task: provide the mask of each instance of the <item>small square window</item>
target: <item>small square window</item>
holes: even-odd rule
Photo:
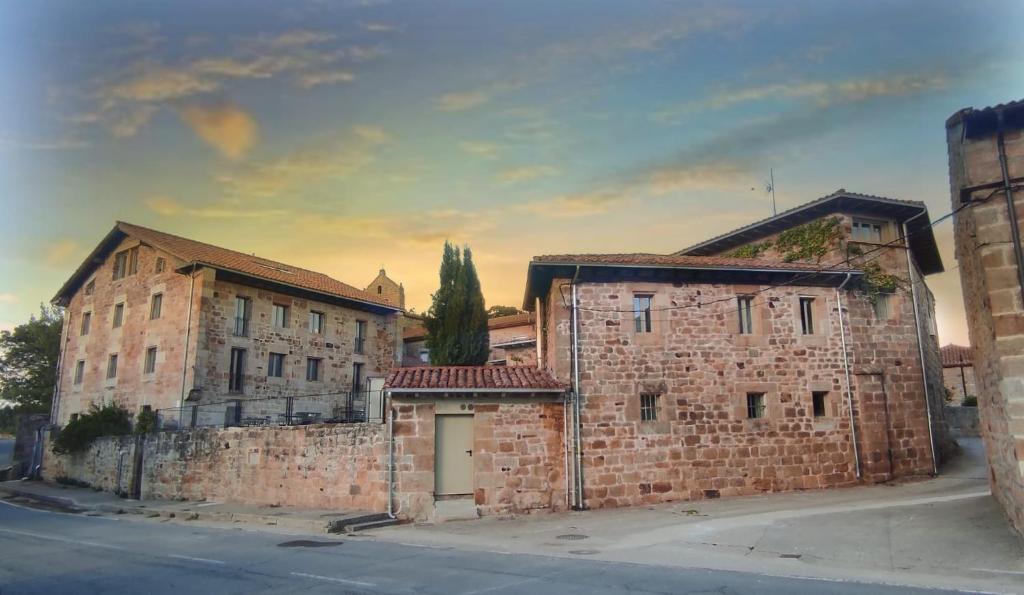
[[[747,417],[750,419],[757,419],[765,417],[765,393],[747,393],[746,397],[747,409]]]
[[[288,314],[289,310],[288,306],[273,304],[272,307],[272,322],[275,327],[282,328],[288,328]]]
[[[640,411],[641,421],[657,421],[659,395],[652,393],[644,393],[640,395]]]
[[[309,316],[309,331],[314,334],[323,334],[325,325],[325,314],[322,312],[310,311]]]
[[[274,353],[269,353],[268,374],[267,372],[268,377],[283,377],[283,372],[284,360],[285,358],[284,354]]]
[[[856,241],[875,243],[882,243],[883,239],[883,222],[854,219],[852,223],[852,239]]]
[[[91,322],[91,312],[84,312],[82,318],[80,331],[80,335],[84,336],[89,334],[90,330]]]
[[[652,307],[653,295],[634,295],[634,309],[635,331],[639,333],[648,333],[652,332]]]
[[[108,379],[115,379],[117,375],[118,355],[116,354],[110,354],[108,359],[108,363],[106,377]]]
[[[151,301],[150,319],[153,320],[161,318],[162,304],[162,294],[158,293],[152,296]]]
[[[149,347],[146,352],[144,366],[144,374],[151,374],[155,372],[157,352],[157,347]]]
[[[812,297],[800,297],[799,301],[801,321],[801,329],[803,335],[810,335],[814,334],[813,310],[814,298]]]
[[[813,417],[822,417],[826,416],[826,407],[828,392],[826,391],[816,391],[812,393],[812,401]]]
[[[113,321],[112,328],[118,328],[123,325],[124,311],[125,308],[124,303],[119,303],[114,306]]]
[[[76,385],[82,384],[84,376],[85,364],[85,360],[78,360],[76,364],[73,383]]]
[[[739,331],[740,334],[753,334],[752,312],[753,296],[738,296],[737,299]]]
[[[95,290],[95,279],[91,279],[85,286],[84,291],[84,295],[89,296],[93,295]]]
[[[312,382],[321,381],[321,368],[322,360],[319,358],[307,358],[307,369],[306,380]]]
[[[166,260],[162,257],[157,257],[155,263],[155,273],[161,273],[165,270],[166,266]]]

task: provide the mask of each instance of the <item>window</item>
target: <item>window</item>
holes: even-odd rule
[[[424,350],[420,350],[419,356],[420,360],[421,361],[425,363],[429,363],[429,350],[423,349]]]
[[[80,335],[84,336],[89,334],[90,330],[91,322],[91,312],[85,312],[82,317]]]
[[[765,417],[765,393],[747,393],[746,397],[747,405],[747,417],[751,419],[756,419]]]
[[[108,360],[106,379],[115,379],[117,375],[118,354],[110,354]]]
[[[382,294],[382,286],[380,285],[377,286],[377,291],[378,295]]]
[[[249,323],[251,315],[251,299],[244,297],[236,297],[235,304],[235,314],[233,335],[238,336],[248,336],[249,332]]]
[[[749,296],[737,296],[739,331],[740,334],[753,334],[752,309],[753,297]]]
[[[157,351],[157,347],[149,347],[146,352],[144,366],[144,374],[153,374],[155,371]]]
[[[82,384],[84,376],[85,362],[84,360],[78,360],[76,364],[73,381],[74,385],[78,385]]]
[[[136,273],[138,269],[138,246],[130,249],[119,252],[115,255],[113,273],[113,279],[117,280]]]
[[[243,392],[243,384],[246,354],[246,350],[238,348],[231,348],[228,390],[233,393],[239,393]]]
[[[364,353],[366,334],[366,321],[360,320],[356,320],[356,332],[354,344],[354,353],[359,354]]]
[[[657,414],[659,395],[657,394],[645,394],[640,394],[640,415],[641,421],[657,421]]]
[[[875,243],[882,243],[882,235],[883,225],[881,222],[877,222],[854,219],[852,225],[852,239],[856,241]]]
[[[123,325],[124,311],[124,303],[119,303],[114,306],[113,321],[112,328],[118,328]]]
[[[321,379],[321,366],[322,360],[319,358],[308,358],[307,361],[306,380],[311,382],[320,381]]]
[[[809,335],[814,334],[813,317],[813,308],[814,298],[810,297],[800,297],[799,301],[802,335]]]
[[[162,294],[158,293],[152,296],[151,300],[150,319],[153,320],[161,318],[162,302]]]
[[[88,282],[85,286],[84,291],[84,295],[89,296],[93,295],[95,290],[95,279]]]
[[[890,316],[890,296],[885,294],[877,294],[872,305],[876,319],[881,320],[888,320]]]
[[[270,353],[268,367],[268,377],[277,377],[279,378],[283,376],[284,354],[274,353]]]
[[[352,380],[352,389],[355,393],[361,391],[362,383],[363,363],[353,363]]]
[[[282,328],[287,328],[288,324],[288,312],[289,308],[287,306],[276,304],[272,304],[272,322],[275,327]]]
[[[813,417],[824,417],[826,414],[826,401],[828,392],[824,391],[816,391],[812,393],[812,401]]]
[[[162,257],[157,257],[155,263],[155,267],[154,269],[155,273],[161,273],[165,270],[166,266],[166,260]]]
[[[323,334],[325,325],[325,313],[314,311],[310,311],[309,316],[309,332],[316,334]]]
[[[653,295],[634,295],[634,310],[635,332],[648,333],[652,332],[652,320],[651,311]]]

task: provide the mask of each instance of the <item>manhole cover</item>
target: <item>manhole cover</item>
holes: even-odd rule
[[[569,554],[580,555],[589,555],[598,554],[600,550],[586,549],[579,550],[570,550]]]
[[[581,534],[565,534],[556,536],[556,539],[573,541],[587,539],[588,536]]]
[[[302,540],[294,540],[281,543],[278,544],[278,547],[312,547],[310,548],[339,546],[344,542],[340,541],[324,541]]]

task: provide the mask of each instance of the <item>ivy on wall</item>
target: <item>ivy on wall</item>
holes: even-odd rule
[[[744,245],[730,252],[728,256],[739,258],[756,258],[770,249],[776,249],[784,262],[793,262],[803,260],[811,260],[818,262],[835,247],[842,235],[839,217],[831,217],[810,222],[781,232],[775,239]]]
[[[863,275],[861,281],[861,289],[871,304],[875,304],[881,294],[891,294],[906,286],[907,281],[896,275],[885,273],[879,264],[872,262],[862,266]]]

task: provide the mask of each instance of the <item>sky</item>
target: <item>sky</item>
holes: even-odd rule
[[[307,0],[284,2],[39,1],[7,4],[0,20],[0,297],[0,329],[20,324],[50,298],[118,219],[323,272],[362,288],[383,268],[406,287],[407,305],[423,312],[429,305],[444,240],[471,245],[488,305],[521,305],[528,260],[536,254],[591,252],[671,252],[771,214],[765,186],[772,169],[780,211],[841,189],[926,202],[933,220],[950,211],[944,120],[960,108],[986,106],[1024,97],[1024,3],[1016,1],[790,2],[627,2]],[[949,223],[935,227],[947,272],[927,278],[936,296],[941,343],[968,341]]]

